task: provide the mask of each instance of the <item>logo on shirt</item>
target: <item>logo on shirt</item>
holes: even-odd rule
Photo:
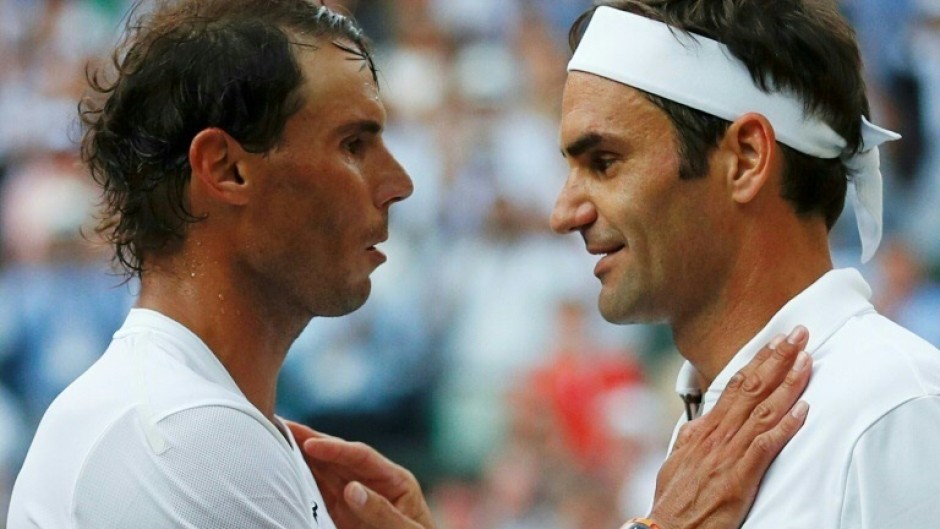
[[[312,506],[312,515],[315,523],[318,528],[320,527],[318,519],[318,505],[315,501]]]

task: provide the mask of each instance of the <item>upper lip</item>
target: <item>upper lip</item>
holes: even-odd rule
[[[595,255],[609,254],[619,250],[626,246],[622,243],[587,243],[586,245],[588,253]]]
[[[369,246],[367,247],[370,249],[374,248],[378,245],[388,240],[388,235],[384,233],[381,238],[373,243]]]

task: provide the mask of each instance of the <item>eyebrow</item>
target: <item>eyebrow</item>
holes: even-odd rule
[[[594,132],[587,133],[570,143],[562,149],[562,156],[566,157],[578,157],[599,144],[603,141],[603,137],[599,134]]]
[[[353,132],[363,132],[371,134],[380,134],[383,130],[383,126],[378,122],[374,120],[370,120],[359,120],[344,125],[339,129],[342,134],[347,134]]]

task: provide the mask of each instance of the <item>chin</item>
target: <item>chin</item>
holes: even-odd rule
[[[603,319],[612,324],[620,324],[624,323],[624,318],[619,309],[619,307],[613,306],[605,302],[602,296],[598,301],[598,309]]]
[[[623,315],[615,311],[607,310],[606,311],[603,307],[599,307],[600,313],[604,320],[612,324],[619,325],[627,324],[632,323],[636,323],[636,321],[632,321],[629,317]]]
[[[363,284],[356,285],[344,290],[331,293],[329,302],[318,304],[319,310],[315,311],[317,315],[325,317],[340,317],[351,313],[362,307],[368,299],[371,292],[371,281],[367,279]]]
[[[638,303],[634,300],[618,299],[615,295],[608,296],[602,291],[598,301],[598,309],[601,315],[607,322],[618,325],[642,323],[652,323],[652,319],[644,317]]]

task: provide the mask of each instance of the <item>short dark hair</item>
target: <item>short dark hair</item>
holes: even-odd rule
[[[96,71],[88,75],[93,94],[79,102],[79,112],[85,127],[81,154],[93,177],[103,190],[103,210],[97,230],[114,246],[114,260],[128,278],[142,275],[147,255],[184,239],[188,224],[200,220],[190,212],[185,189],[191,175],[188,153],[191,140],[202,130],[215,126],[227,132],[250,152],[267,152],[279,143],[286,121],[305,104],[297,89],[305,81],[294,51],[297,46],[314,47],[325,41],[361,57],[378,83],[369,44],[356,22],[310,0],[159,0],[152,11],[140,14],[141,2],[130,12],[124,38],[113,54],[113,76]]]
[[[698,34],[721,42],[746,65],[755,83],[762,89],[791,92],[800,98],[806,110],[822,118],[847,141],[846,153],[856,153],[861,145],[861,115],[869,116],[869,107],[861,71],[861,60],[853,29],[840,14],[833,0],[604,0],[581,15],[571,28],[569,38],[571,49],[575,50],[597,7],[605,5],[660,21],[685,32]],[[785,165],[781,194],[801,216],[821,215],[830,230],[843,209],[849,175],[841,160],[815,158],[781,144]],[[667,114],[679,136],[681,161],[680,178],[693,178],[705,175],[708,169],[708,157],[730,125],[728,121],[646,92],[647,97]]]

